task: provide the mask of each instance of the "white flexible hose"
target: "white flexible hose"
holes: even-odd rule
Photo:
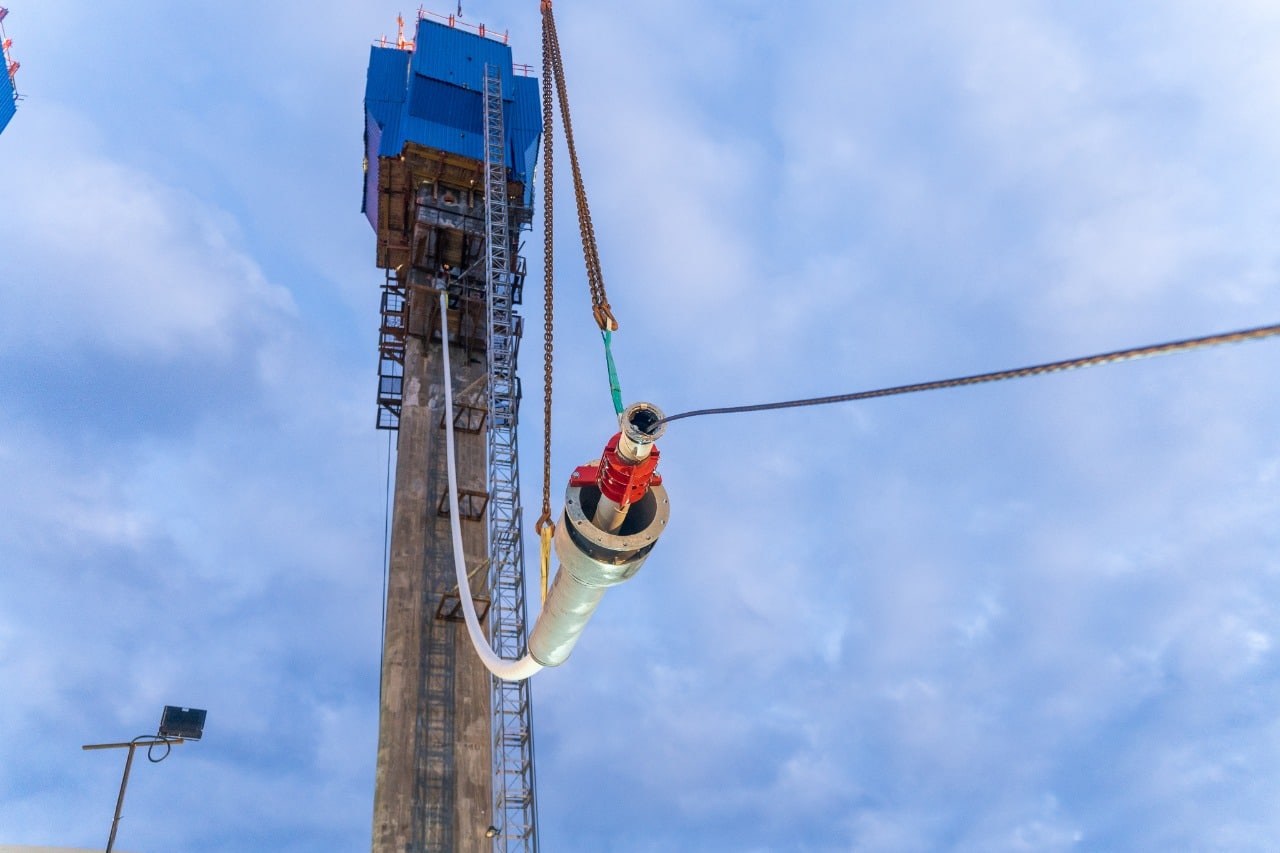
[[[484,665],[496,677],[509,681],[524,680],[544,668],[527,653],[521,660],[511,661],[500,657],[494,652],[482,630],[475,609],[466,568],[461,531],[454,443],[452,387],[447,321],[447,294],[441,290],[440,302],[441,332],[445,403],[446,449],[449,491],[450,520],[456,576],[467,628],[472,644]]]

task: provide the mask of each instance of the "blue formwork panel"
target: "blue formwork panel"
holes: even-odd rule
[[[12,80],[8,74],[0,70],[0,77],[3,81],[0,85],[0,134],[4,131],[16,112],[16,95]]]
[[[477,160],[484,158],[482,92],[485,65],[498,66],[503,78],[504,114],[509,164],[515,179],[529,185],[529,176],[536,160],[536,144],[541,128],[540,90],[535,78],[514,76],[510,46],[493,39],[424,19],[419,21],[414,52],[378,46],[372,48],[366,85],[366,154],[371,162],[378,157],[397,157],[410,142]]]

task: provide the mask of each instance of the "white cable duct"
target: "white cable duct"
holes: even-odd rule
[[[461,531],[454,443],[452,383],[447,322],[447,294],[441,290],[440,298],[441,335],[445,401],[446,448],[449,492],[450,522],[456,577],[467,628],[472,644],[484,665],[496,677],[509,681],[524,680],[541,670],[543,666],[527,654],[519,660],[513,661],[499,657],[493,650],[481,627],[476,613],[465,563]]]

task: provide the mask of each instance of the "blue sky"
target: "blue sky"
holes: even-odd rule
[[[1279,833],[1280,584],[1278,346],[1264,343],[1019,382],[827,408],[676,422],[661,445],[673,523],[641,575],[610,594],[569,662],[534,681],[541,837],[546,851],[1266,850]],[[123,757],[78,748],[152,731],[165,703],[208,708],[207,738],[133,774],[119,844],[134,851],[348,851],[369,843],[375,756],[387,436],[372,429],[378,284],[371,230],[359,211],[363,80],[370,40],[393,29],[397,6],[330,2],[223,3],[179,12],[154,0],[104,6],[12,0],[8,21],[26,99],[0,143],[0,843],[98,846],[106,833]],[[610,297],[623,327],[615,342],[625,397],[676,410],[857,390],[1014,366],[1277,321],[1280,206],[1280,13],[1272,3],[855,3],[746,0],[592,4],[556,6],[574,116]],[[566,198],[560,214],[555,495],[573,466],[594,457],[611,431],[609,397]],[[537,3],[467,2],[465,20],[510,31],[517,61],[539,62]],[[525,408],[525,506],[537,507],[536,406]],[[534,397],[538,348],[531,337],[522,362]],[[531,270],[541,269],[538,222],[526,245]]]

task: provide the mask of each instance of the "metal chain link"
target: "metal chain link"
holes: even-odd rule
[[[544,234],[544,404],[543,482],[541,514],[535,525],[535,531],[541,535],[544,528],[552,523],[551,494],[552,387],[553,373],[554,296],[553,281],[554,270],[553,251],[554,212],[553,197],[553,106],[550,31],[548,27],[549,0],[544,0],[542,75],[543,158],[544,176],[543,196]]]
[[[573,178],[579,223],[588,283],[591,292],[593,316],[602,331],[615,331],[619,326],[611,310],[606,294],[596,240],[576,149],[557,32],[550,1],[544,0],[541,6],[544,25],[544,56],[549,53],[560,109]]]

